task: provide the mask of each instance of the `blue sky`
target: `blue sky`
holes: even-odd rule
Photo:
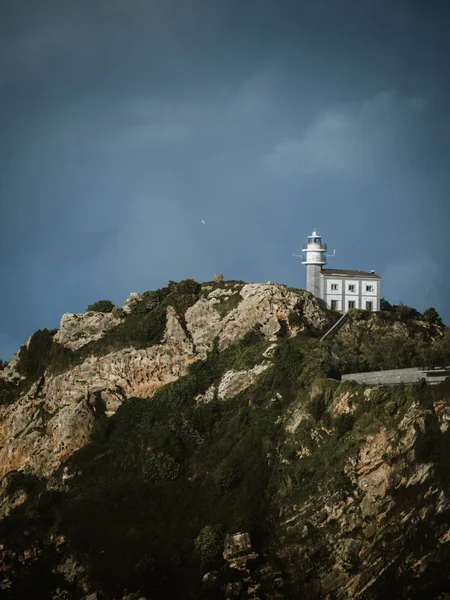
[[[299,259],[292,258],[314,227],[337,253],[328,266],[378,271],[382,278],[382,296],[395,303],[402,301],[423,311],[425,304],[435,306],[446,322],[450,323],[447,234],[449,220],[450,96],[448,73],[450,8],[446,2],[405,0],[245,0],[71,0],[59,1],[3,0],[0,4],[0,234],[0,358],[8,359],[36,329],[58,327],[63,312],[83,312],[89,303],[106,297],[121,305],[131,291],[146,291],[186,277],[209,281],[213,273],[254,282],[272,281],[303,287],[306,275]]]

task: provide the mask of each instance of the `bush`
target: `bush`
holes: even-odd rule
[[[111,312],[112,312],[112,315],[117,318],[122,318],[126,316],[126,314],[122,307],[116,306],[114,306],[114,307]]]
[[[195,550],[202,561],[209,567],[213,566],[221,562],[223,549],[223,537],[219,528],[206,525],[200,532],[196,538],[194,544]]]
[[[345,413],[338,416],[336,420],[336,429],[337,437],[340,438],[353,428],[354,422],[355,420],[353,414]]]
[[[310,407],[310,411],[311,415],[316,422],[319,422],[322,418],[327,408],[324,396],[317,396],[311,400]]]
[[[425,310],[423,314],[424,319],[428,322],[432,324],[441,325],[442,321],[437,311],[434,307],[430,307]]]
[[[303,319],[301,315],[298,311],[293,310],[289,313],[288,318],[288,322],[290,327],[296,328],[297,327],[301,327],[303,324]]]
[[[400,315],[401,318],[406,319],[416,319],[420,317],[420,313],[415,309],[404,304],[404,303],[400,302],[399,304],[394,307],[395,308],[395,312]]]
[[[387,301],[386,299],[382,298],[381,297],[380,304],[380,310],[383,311],[390,312],[394,312],[394,306]]]
[[[115,307],[115,305],[109,300],[101,300],[87,306],[87,312],[111,313]]]
[[[177,463],[173,457],[162,452],[158,452],[157,454],[150,454],[145,460],[143,466],[143,478],[145,482],[158,483],[165,481],[175,480],[181,475],[181,466]]]

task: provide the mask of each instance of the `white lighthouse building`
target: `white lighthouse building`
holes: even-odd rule
[[[306,279],[306,290],[314,294],[327,308],[345,313],[350,308],[378,311],[380,310],[380,277],[373,270],[369,272],[357,270],[339,269],[323,269],[327,261],[327,245],[323,243],[320,235],[313,231],[312,235],[308,236],[307,243],[302,245],[303,260],[302,264],[306,265],[307,274]]]

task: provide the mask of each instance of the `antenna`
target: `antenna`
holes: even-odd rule
[[[334,257],[336,255],[336,251],[334,248],[333,253],[333,254],[328,255],[327,253],[326,257]]]

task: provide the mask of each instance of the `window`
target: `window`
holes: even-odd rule
[[[331,309],[333,310],[337,310],[337,300],[331,300]]]
[[[332,282],[331,286],[331,290],[337,290],[338,288],[338,284],[333,284]]]
[[[373,290],[373,286],[371,285],[366,285],[366,292],[372,292]]]
[[[366,310],[372,311],[373,309],[373,302],[369,301],[366,301]]]
[[[355,301],[348,301],[348,307],[349,309],[354,308],[355,308]]]
[[[355,292],[356,288],[356,285],[354,284],[350,284],[348,287],[349,291],[351,292]]]

